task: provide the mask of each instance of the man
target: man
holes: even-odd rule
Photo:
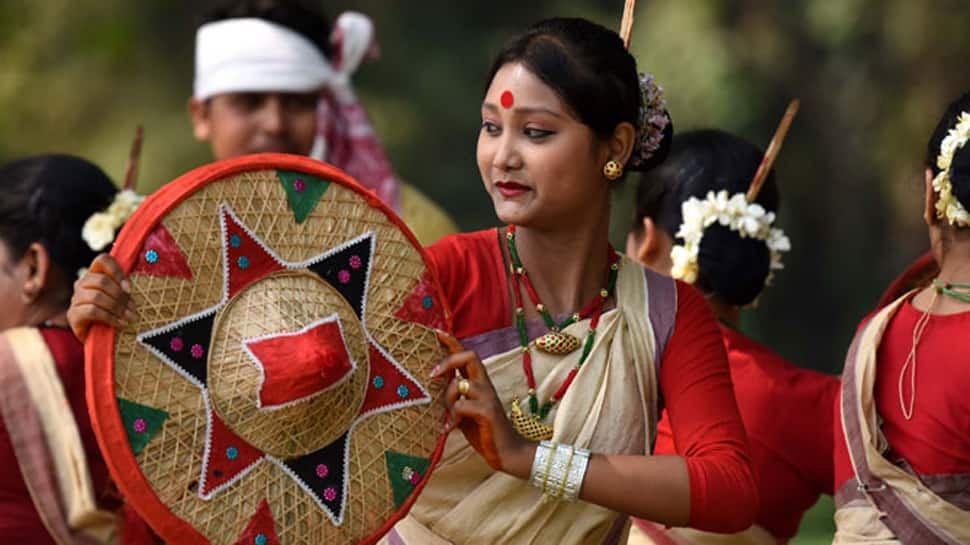
[[[212,12],[197,32],[194,92],[188,103],[196,139],[208,142],[216,160],[252,153],[275,152],[309,155],[341,167],[400,214],[424,246],[457,229],[449,217],[438,207],[412,187],[398,183],[382,147],[352,89],[349,79],[362,62],[376,53],[373,25],[366,16],[356,13],[342,13],[331,31],[328,19],[293,0],[243,0],[230,3]]]

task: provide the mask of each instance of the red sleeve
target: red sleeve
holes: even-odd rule
[[[677,452],[686,459],[690,483],[690,526],[705,531],[728,533],[744,530],[754,522],[758,509],[758,494],[745,432],[736,404],[723,341],[713,314],[707,303],[695,288],[677,281],[678,306],[674,329],[665,351],[660,380]]]
[[[495,228],[482,231],[447,236],[425,249],[441,285],[453,317],[454,335],[461,340],[487,331],[511,325],[512,314],[509,305],[508,284]]]

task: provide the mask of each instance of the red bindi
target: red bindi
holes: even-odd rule
[[[507,109],[511,108],[514,103],[514,96],[510,91],[506,90],[502,94],[500,98],[500,102],[503,107]]]

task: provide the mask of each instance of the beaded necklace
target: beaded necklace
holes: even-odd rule
[[[619,258],[612,246],[608,246],[608,272],[606,285],[593,300],[580,311],[557,323],[542,303],[518,255],[515,240],[515,225],[509,225],[506,236],[511,263],[510,276],[515,304],[515,322],[519,337],[522,354],[522,364],[527,383],[530,415],[525,414],[517,397],[512,400],[512,423],[520,435],[534,441],[548,440],[552,438],[553,427],[543,422],[556,403],[563,398],[579,370],[586,361],[595,341],[596,331],[604,304],[615,289]],[[536,383],[532,367],[531,345],[528,337],[522,295],[522,286],[550,331],[535,340],[535,348],[551,354],[566,355],[581,347],[580,339],[561,330],[576,322],[590,318],[589,331],[582,345],[582,352],[578,362],[549,400],[540,405],[536,390]]]

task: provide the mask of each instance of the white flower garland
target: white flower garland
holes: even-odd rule
[[[770,271],[766,284],[770,284],[773,271],[782,269],[781,254],[790,250],[790,241],[781,229],[771,227],[776,217],[773,212],[766,212],[762,206],[756,203],[748,203],[745,194],[739,193],[729,197],[726,190],[722,190],[717,193],[709,191],[704,200],[693,197],[682,203],[682,223],[675,237],[684,240],[684,245],[675,245],[671,252],[673,267],[671,273],[673,277],[692,284],[697,280],[699,247],[703,236],[704,229],[716,222],[738,233],[743,238],[752,238],[764,241],[770,252]]]
[[[939,196],[936,206],[937,218],[945,218],[949,224],[964,227],[970,225],[970,215],[964,207],[952,193],[952,184],[950,178],[950,167],[956,151],[962,148],[970,138],[970,113],[962,112],[959,117],[955,126],[941,142],[940,151],[937,161],[937,165],[940,170],[939,174],[932,180],[932,186]]]
[[[101,251],[114,241],[116,230],[121,227],[134,212],[141,203],[145,197],[137,194],[131,190],[126,189],[117,193],[108,208],[101,212],[94,213],[85,223],[82,229],[82,237],[92,250]]]

